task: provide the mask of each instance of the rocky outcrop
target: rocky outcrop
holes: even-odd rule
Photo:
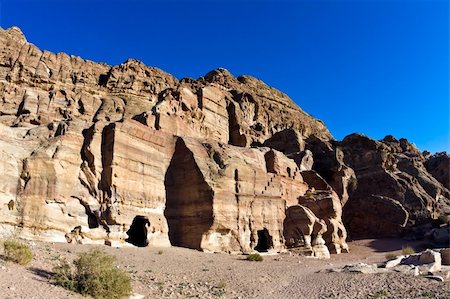
[[[446,188],[450,190],[450,156],[445,152],[441,152],[431,156],[427,158],[424,164],[428,172]]]
[[[362,237],[366,236],[377,237],[395,237],[399,235],[407,224],[409,218],[409,214],[403,206],[397,201],[388,197],[377,195],[372,195],[362,198],[352,198],[346,206],[344,211],[345,215],[346,227],[350,228],[350,232],[353,237]]]
[[[324,124],[304,112],[285,94],[268,86],[263,82],[255,78],[248,76],[241,76],[234,78],[226,69],[218,69],[207,74],[199,81],[205,81],[211,84],[220,86],[229,92],[230,101],[228,105],[229,122],[230,144],[241,146],[259,145],[277,133],[287,129],[294,129],[298,134],[304,138],[314,135],[326,140],[330,139],[331,136]]]
[[[402,141],[363,141],[368,147],[360,147],[353,137],[336,143],[323,123],[304,112],[285,94],[250,76],[235,77],[225,69],[217,69],[198,79],[186,78],[179,80],[161,70],[131,59],[117,66],[111,66],[60,53],[42,51],[27,41],[19,29],[15,27],[0,31],[0,168],[3,175],[0,185],[0,236],[14,236],[51,241],[103,243],[111,245],[162,246],[174,245],[214,252],[280,251],[293,246],[304,246],[315,256],[324,257],[347,250],[344,205],[349,205],[347,223],[357,227],[370,227],[376,216],[364,218],[369,222],[358,222],[351,212],[358,200],[367,198],[365,191],[373,187],[368,174],[385,191],[373,193],[396,212],[406,210],[410,222],[437,216],[448,205],[448,191],[422,168],[423,158],[409,143]],[[389,220],[394,227],[404,226],[401,216]],[[394,160],[396,172],[386,168]],[[363,210],[371,206],[362,204]]]
[[[293,248],[298,247],[302,248],[304,254],[310,255],[323,258],[329,257],[329,252],[328,247],[324,246],[325,242],[322,236],[327,230],[327,227],[325,221],[318,219],[312,211],[304,206],[300,205],[296,205],[288,208],[286,211],[286,217],[284,223],[284,236],[286,240],[286,245]]]
[[[311,187],[306,191],[304,195],[299,197],[299,203],[310,209],[315,214],[320,216],[325,222],[327,226],[327,231],[323,233],[323,237],[332,253],[341,253],[342,250],[348,253],[348,245],[346,244],[347,232],[342,221],[342,206],[341,201],[336,193],[329,184],[314,171],[304,171],[301,173],[305,182]]]
[[[0,91],[3,101],[0,107],[0,153],[3,158],[0,164],[5,175],[0,190],[1,235],[5,236],[14,234],[33,239],[95,243],[169,246],[173,245],[217,252],[249,252],[253,250],[281,250],[285,248],[284,223],[289,207],[298,205],[300,196],[313,187],[304,182],[301,172],[312,168],[313,154],[299,146],[296,157],[288,157],[269,141],[291,130],[301,145],[310,135],[327,141],[332,137],[323,124],[302,111],[284,94],[249,76],[234,77],[225,69],[215,70],[196,80],[188,78],[179,80],[160,70],[131,59],[116,67],[96,63],[62,53],[56,54],[41,50],[28,42],[17,27],[6,30],[0,29],[1,52],[0,57]],[[316,236],[313,243],[323,250],[324,240]],[[330,216],[310,212],[312,218]],[[316,220],[323,224],[330,220]]]
[[[343,150],[345,163],[355,170],[357,181],[357,188],[352,194],[344,209],[344,217],[346,226],[353,237],[380,237],[395,236],[402,232],[402,227],[408,227],[425,222],[431,219],[436,219],[439,215],[450,213],[450,192],[427,171],[424,165],[426,160],[416,147],[405,139],[396,140],[393,136],[388,136],[381,141],[377,141],[360,134],[354,134],[346,137],[339,145]]]
[[[349,167],[344,161],[344,154],[341,147],[332,141],[328,142],[314,136],[310,136],[306,141],[306,147],[312,152],[314,157],[315,157],[312,169],[321,175],[339,196],[342,205],[345,205],[349,197],[349,194],[355,190],[357,182],[355,174],[352,168]]]

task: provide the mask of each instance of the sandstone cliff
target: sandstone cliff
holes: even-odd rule
[[[2,182],[0,186],[0,236],[19,235],[33,239],[86,242],[168,246],[173,245],[218,252],[248,252],[252,250],[281,250],[288,246],[302,246],[319,256],[348,249],[346,242],[347,231],[342,220],[342,206],[347,205],[348,223],[356,235],[360,229],[377,221],[375,215],[359,221],[357,203],[375,198],[397,214],[394,227],[403,227],[412,221],[437,217],[449,204],[449,191],[418,164],[424,162],[420,153],[414,158],[400,145],[368,141],[370,153],[361,157],[359,141],[355,143],[349,137],[341,143],[335,142],[325,126],[296,106],[288,96],[249,76],[234,77],[225,69],[215,70],[196,80],[189,78],[180,80],[160,70],[131,59],[117,66],[96,63],[62,53],[56,54],[41,50],[27,41],[19,29],[13,27],[6,30],[0,29],[0,146]],[[395,190],[364,194],[367,186],[391,186]],[[390,157],[396,158],[395,171],[383,169]],[[367,175],[365,163],[373,165],[374,171]],[[391,149],[387,159],[385,147]]]

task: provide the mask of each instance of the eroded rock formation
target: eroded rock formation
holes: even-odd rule
[[[394,201],[408,219],[396,218],[394,226],[404,226],[403,222],[437,216],[448,203],[448,191],[422,167],[423,157],[407,143],[363,141],[363,148],[352,136],[340,143],[335,142],[323,123],[305,113],[286,95],[249,76],[234,77],[225,69],[215,70],[196,80],[189,78],[180,80],[160,70],[131,59],[117,66],[96,63],[62,53],[56,54],[41,50],[27,41],[17,27],[6,30],[0,29],[0,148],[2,181],[0,185],[0,236],[18,235],[31,239],[137,245],[180,246],[214,252],[243,252],[273,250],[280,251],[289,246],[304,246],[314,255],[323,257],[348,250],[342,207],[348,205],[349,225],[356,230],[371,222],[359,223],[351,212],[357,200],[366,200],[365,187],[372,186],[371,176],[380,186],[393,185],[382,192],[374,192],[376,197]],[[398,173],[386,169],[385,165],[394,163]]]
[[[450,190],[450,156],[445,153],[446,152],[441,152],[426,158],[426,160],[424,164],[428,172],[446,188]]]
[[[389,135],[380,142],[360,134],[354,134],[346,137],[339,145],[345,153],[344,159],[345,163],[354,169],[357,177],[357,187],[344,209],[344,217],[347,228],[351,231],[353,237],[385,237],[398,235],[404,227],[425,223],[431,218],[436,219],[440,214],[450,214],[450,192],[427,171],[424,165],[426,160],[416,147],[405,139],[398,140]]]

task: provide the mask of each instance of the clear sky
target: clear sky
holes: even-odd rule
[[[237,76],[241,74],[251,75],[288,94],[301,108],[315,117],[323,120],[337,140],[353,132],[360,132],[379,140],[390,133],[398,138],[405,137],[423,150],[450,152],[449,47],[449,0],[422,0],[296,1],[170,1],[94,1],[48,1],[0,0],[0,26],[6,28],[15,25],[20,27],[29,41],[41,48],[55,52],[63,52],[110,64],[118,64],[131,57],[160,68],[179,78],[201,76],[213,69],[224,67]]]

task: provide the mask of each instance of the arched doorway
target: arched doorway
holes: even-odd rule
[[[258,230],[257,232],[258,238],[258,242],[255,248],[254,249],[259,252],[266,252],[273,247],[272,238],[266,228],[262,229],[264,230]]]
[[[146,216],[141,216],[139,215],[134,218],[129,230],[127,231],[127,235],[130,237],[126,239],[126,243],[127,242],[139,247],[146,247],[148,244],[148,237],[147,239],[148,227],[150,226],[150,222]]]

